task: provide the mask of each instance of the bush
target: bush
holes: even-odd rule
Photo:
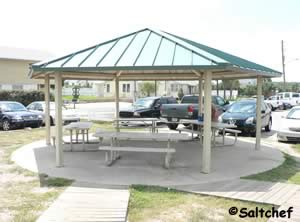
[[[25,107],[26,106],[35,101],[44,101],[44,92],[35,90],[36,91],[27,91],[13,90],[9,91],[3,90],[1,91],[0,92],[0,101],[14,101],[22,103]],[[51,93],[50,95],[50,100],[53,101],[54,99],[54,97]]]

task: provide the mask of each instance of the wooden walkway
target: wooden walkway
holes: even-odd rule
[[[279,209],[288,209],[289,207],[293,207],[293,211],[290,220],[286,218],[281,220],[277,218],[271,219],[268,221],[300,221],[300,186],[298,185],[282,183],[263,182],[259,181],[249,180],[236,179],[238,180],[225,181],[212,183],[208,183],[195,185],[175,186],[175,189],[189,192],[209,195],[234,199],[243,200],[280,206]]]
[[[125,189],[109,189],[85,187],[79,187],[71,186],[64,191],[55,201],[40,217],[36,222],[95,222],[93,221],[102,222],[125,222],[127,219],[127,212],[129,197],[129,191]]]

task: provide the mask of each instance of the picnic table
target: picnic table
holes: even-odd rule
[[[112,165],[114,162],[120,158],[119,152],[140,152],[161,153],[165,153],[164,167],[169,168],[172,155],[177,151],[173,148],[171,148],[171,142],[176,142],[180,140],[186,140],[190,138],[185,134],[180,135],[172,133],[151,133],[129,132],[112,132],[97,130],[93,136],[98,138],[102,141],[104,137],[111,140],[111,146],[100,146],[98,150],[102,150],[106,151],[105,159],[108,166]],[[163,148],[139,147],[121,147],[118,142],[122,140],[126,140],[155,141],[167,142],[167,146]]]
[[[65,125],[65,130],[69,131],[70,135],[70,147],[72,152],[73,150],[73,131],[75,131],[76,139],[75,137],[75,142],[78,143],[78,135],[81,134],[82,136],[82,142],[83,150],[85,150],[85,143],[89,143],[89,131],[92,126],[93,123],[91,122],[73,122],[66,126]],[[86,134],[86,138],[85,140],[85,136]]]
[[[113,122],[118,123],[121,129],[124,128],[142,128],[141,123],[142,124],[150,127],[152,133],[155,133],[157,125],[156,123],[160,120],[157,118],[117,118],[119,119],[114,119]],[[150,125],[149,123],[150,121]],[[139,124],[140,122],[141,124]]]
[[[211,122],[212,136],[213,144],[215,147],[216,143],[216,133],[218,130],[222,131],[222,133],[223,147],[225,144],[225,135],[227,132],[230,133],[234,133],[235,135],[235,139],[233,144],[229,144],[230,146],[235,144],[237,140],[237,135],[242,132],[233,128],[237,128],[237,126],[233,124],[224,123],[218,122]],[[192,124],[192,128],[191,132],[193,133],[197,133],[199,136],[201,144],[202,142],[202,129],[204,125],[204,123],[203,121],[193,120],[181,120],[180,123],[191,124]],[[199,126],[198,130],[194,130],[194,125],[195,125]],[[186,131],[182,129],[180,130],[180,129],[178,131]]]

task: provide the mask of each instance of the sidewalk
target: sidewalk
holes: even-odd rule
[[[82,222],[89,222],[100,221],[104,222],[108,221],[113,222],[125,222],[127,219],[127,212],[129,197],[129,193],[128,189],[112,189],[98,188],[97,185],[89,184],[85,187],[81,187],[76,183],[67,188],[54,202],[39,218],[36,222],[67,222],[71,221]]]
[[[293,211],[290,219],[285,218],[281,221],[300,221],[300,185],[289,184],[285,183],[277,183],[256,181],[252,180],[237,179],[235,180],[224,181],[218,182],[195,185],[175,186],[171,188],[188,192],[208,195],[222,197],[255,202],[275,205],[281,207],[278,209],[288,209],[289,207],[293,207]],[[268,221],[280,221],[280,219],[275,218]]]

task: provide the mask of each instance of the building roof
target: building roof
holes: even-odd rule
[[[37,62],[42,61],[48,59],[52,57],[53,59],[53,55],[48,52],[37,50],[20,48],[6,47],[4,47],[0,46],[0,59],[7,59],[20,60],[24,60],[28,61]]]
[[[212,70],[250,73],[270,77],[276,77],[281,75],[280,72],[224,52],[201,44],[166,32],[153,30],[146,28],[94,46],[67,55],[53,60],[39,63],[32,65],[33,72],[39,72],[44,71],[51,72],[93,72],[114,73],[121,70],[126,73],[144,71],[151,73],[155,72],[159,73],[176,71],[183,74],[188,72],[195,71]]]

